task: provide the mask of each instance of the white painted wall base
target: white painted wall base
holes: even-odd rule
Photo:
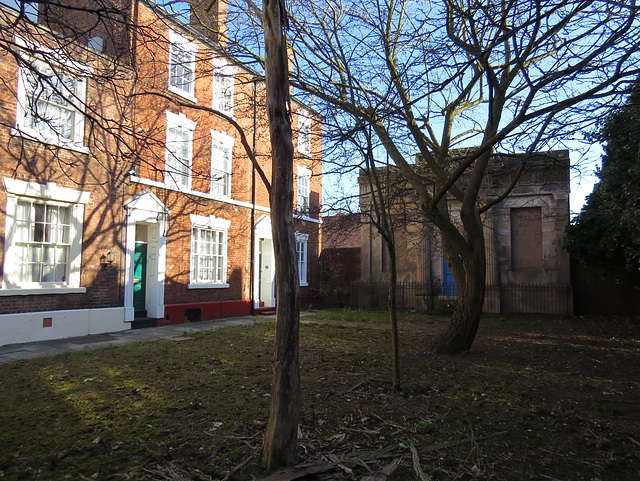
[[[130,329],[130,323],[124,323],[125,310],[122,306],[117,308],[47,311],[0,315],[0,345],[57,339],[120,331]]]

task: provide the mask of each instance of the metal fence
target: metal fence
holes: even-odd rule
[[[484,312],[501,313],[534,313],[568,315],[573,313],[573,302],[572,289],[570,285],[547,284],[508,284],[510,285],[486,286]],[[455,305],[457,298],[455,287],[435,283],[397,283],[397,305],[399,309],[433,312],[451,310]],[[351,284],[350,304],[352,308],[386,309],[388,304],[389,283],[369,283],[357,281]]]

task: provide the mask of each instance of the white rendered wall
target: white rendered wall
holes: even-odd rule
[[[73,310],[47,311],[0,315],[0,345],[66,338],[126,330],[130,329],[130,323],[124,323],[124,307],[119,307],[112,308]]]

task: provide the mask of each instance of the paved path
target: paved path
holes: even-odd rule
[[[143,342],[161,339],[174,339],[178,340],[191,333],[216,329],[231,326],[251,324],[255,322],[266,322],[275,320],[275,315],[254,317],[250,316],[236,318],[220,319],[212,321],[205,321],[194,323],[144,328],[117,332],[54,340],[15,344],[0,346],[0,364],[18,360],[24,360],[33,358],[89,349],[120,345],[137,342]]]

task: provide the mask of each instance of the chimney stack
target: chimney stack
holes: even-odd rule
[[[222,48],[226,47],[227,23],[227,4],[226,0],[190,0],[191,10],[190,25],[210,39],[216,41]]]

